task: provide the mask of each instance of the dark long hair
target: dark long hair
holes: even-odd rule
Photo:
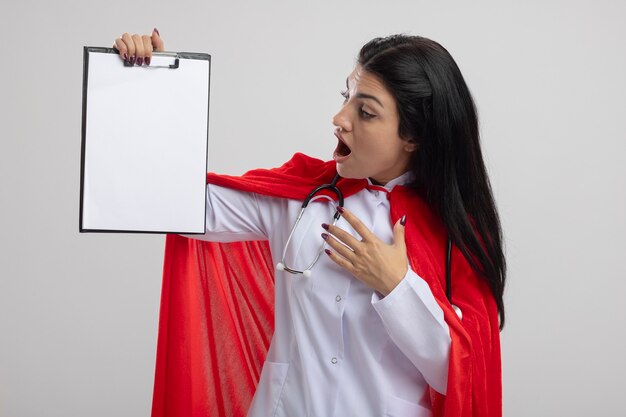
[[[363,46],[359,54],[358,62],[365,71],[378,77],[395,98],[399,114],[399,134],[403,139],[416,142],[418,146],[411,159],[411,170],[415,177],[414,187],[420,189],[421,193],[442,218],[452,242],[457,246],[473,268],[486,280],[496,301],[500,318],[500,330],[504,325],[504,312],[503,295],[506,273],[506,263],[502,246],[502,231],[480,147],[477,112],[470,92],[458,67],[448,51],[439,44],[429,39],[416,36],[395,35],[374,39]]]

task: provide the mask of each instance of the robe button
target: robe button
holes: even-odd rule
[[[333,364],[337,364],[338,361],[336,357],[332,357],[334,358],[331,358],[331,363]]]
[[[337,301],[335,302],[340,302],[342,299],[341,295],[337,295],[335,299]]]

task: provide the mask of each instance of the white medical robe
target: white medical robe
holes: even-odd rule
[[[333,262],[323,253],[309,277],[276,270],[275,282],[275,331],[248,416],[253,417],[367,417],[371,416],[412,417],[431,416],[427,385],[445,394],[450,346],[449,332],[442,313],[427,284],[411,269],[394,290],[384,298]],[[188,237],[212,241],[269,240],[274,264],[280,262],[288,235],[300,210],[301,202],[265,196],[207,185],[207,231],[205,235]],[[315,258],[322,242],[322,223],[331,223],[334,207],[326,200],[310,203],[291,241],[285,259],[287,266],[302,270]],[[345,207],[352,211],[374,234],[387,243],[393,241],[389,202],[385,191],[364,189],[345,199]],[[407,180],[408,173],[388,183],[384,188],[389,190]],[[345,220],[340,219],[337,225],[359,237]]]

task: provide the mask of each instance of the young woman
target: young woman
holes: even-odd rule
[[[506,272],[499,221],[481,153],[476,112],[472,97],[454,60],[441,45],[423,37],[398,35],[373,39],[362,47],[354,70],[347,76],[343,104],[333,119],[337,144],[332,161],[321,162],[300,154],[278,170],[255,170],[239,178],[209,175],[207,190],[207,229],[201,240],[224,242],[267,239],[273,264],[279,266],[274,275],[275,328],[248,415],[252,417],[271,416],[501,416],[501,388],[499,330],[504,323],[503,290]],[[150,36],[124,35],[114,42],[122,58],[135,65],[149,65],[153,50],[163,50],[163,43],[156,29]],[[312,188],[336,180],[336,173],[341,177],[336,184],[346,197],[340,208],[324,199],[310,203],[299,221],[300,206]],[[313,263],[325,242],[325,253]],[[342,217],[333,225],[336,210]]]

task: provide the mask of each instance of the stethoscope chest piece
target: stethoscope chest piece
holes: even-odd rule
[[[463,315],[462,311],[457,305],[453,304],[451,305],[453,309],[459,318],[461,321],[463,317]]]

